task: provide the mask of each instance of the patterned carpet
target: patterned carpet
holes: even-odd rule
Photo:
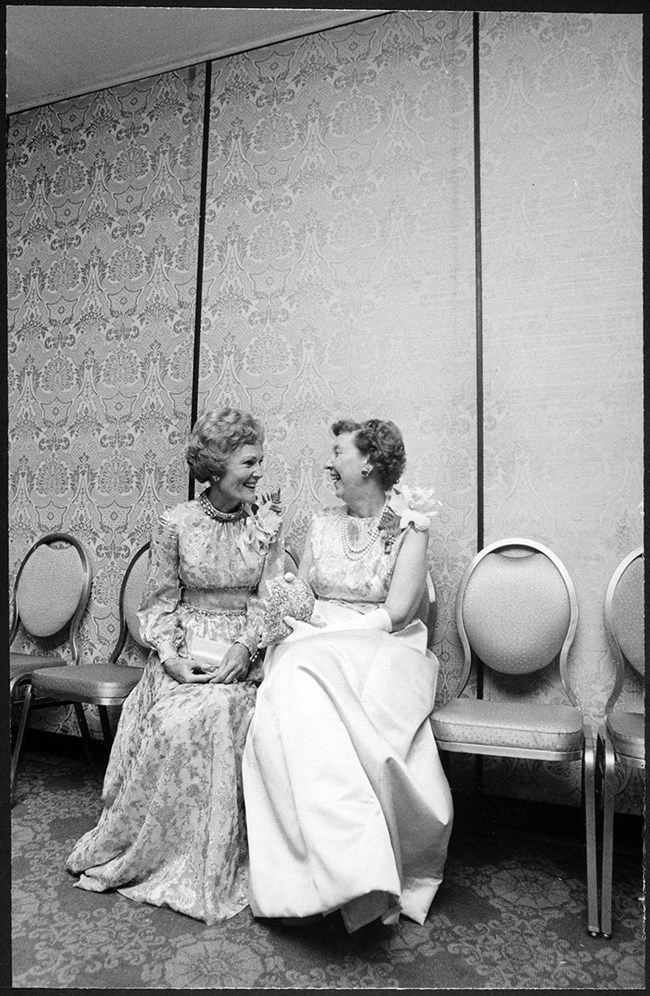
[[[95,822],[100,810],[101,764],[26,751],[13,812],[13,903],[12,924],[13,986],[19,988],[183,989],[310,989],[645,989],[640,817],[617,817],[613,940],[589,939],[586,930],[583,852],[576,812],[501,800],[456,799],[457,816],[445,879],[424,927],[404,920],[396,927],[370,926],[349,937],[336,913],[314,927],[294,929],[272,921],[254,921],[248,910],[227,922],[209,927],[166,909],[139,905],[116,894],[94,894],[75,889],[62,864],[74,841]]]

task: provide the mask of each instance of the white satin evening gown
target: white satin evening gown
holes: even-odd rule
[[[249,901],[255,917],[299,918],[340,910],[349,931],[376,917],[395,923],[401,913],[422,925],[442,879],[453,815],[451,796],[428,718],[434,706],[438,661],[426,654],[426,628],[417,620],[398,633],[336,628],[350,623],[351,613],[371,611],[386,598],[403,532],[388,550],[381,532],[361,559],[349,559],[343,545],[344,509],[331,509],[313,518],[307,540],[311,545],[314,565],[309,579],[317,595],[316,612],[329,621],[327,627],[305,636],[306,626],[269,651],[243,756],[243,778],[249,851]]]

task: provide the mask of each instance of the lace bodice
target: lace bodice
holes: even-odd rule
[[[282,527],[266,550],[260,550],[245,541],[247,522],[246,516],[220,522],[207,515],[196,498],[162,512],[153,531],[148,578],[143,602],[139,614],[144,639],[157,650],[161,659],[178,651],[181,639],[180,631],[183,607],[193,607],[200,611],[220,612],[247,611],[248,621],[244,632],[256,645],[263,607],[257,593],[260,582],[268,578],[281,576],[284,568],[284,536]]]
[[[345,506],[328,509],[315,515],[311,522],[306,542],[311,545],[313,560],[309,580],[317,596],[322,599],[337,601],[372,604],[384,602],[387,597],[395,564],[404,534],[400,532],[393,544],[386,543],[386,534],[381,530],[361,556],[350,554],[349,548],[361,550],[372,537],[378,522],[378,517],[363,519],[349,517]],[[348,544],[345,543],[344,532],[348,528]]]

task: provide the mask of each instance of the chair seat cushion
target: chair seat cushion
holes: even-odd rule
[[[568,750],[580,749],[583,741],[583,718],[580,711],[571,707],[538,703],[519,703],[459,698],[451,701],[432,714],[431,721],[435,738],[442,742],[484,745],[500,748],[516,748],[562,752]]]
[[[49,657],[19,652],[10,651],[10,678],[14,679],[28,675],[36,669],[57,667],[60,668],[64,662],[61,657]]]
[[[57,698],[91,702],[95,699],[114,699],[118,701],[125,698],[138,682],[143,674],[142,668],[106,663],[94,664],[70,665],[35,673],[32,682],[35,691]]]
[[[641,713],[634,713],[621,710],[610,713],[606,724],[612,740],[613,745],[617,755],[624,755],[643,760],[645,756],[645,716]]]

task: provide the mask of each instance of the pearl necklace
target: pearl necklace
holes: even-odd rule
[[[217,521],[224,522],[233,521],[241,517],[245,514],[245,510],[243,506],[232,512],[223,512],[218,509],[212,504],[207,495],[207,491],[203,491],[199,496],[198,500],[201,507],[206,514]]]
[[[350,517],[349,512],[340,518],[342,544],[345,557],[351,560],[357,560],[365,554],[375,542],[379,535],[379,526],[383,515],[388,503],[388,498],[378,516],[374,517],[375,521],[369,531],[366,541],[359,547],[354,547],[350,541],[349,532],[349,521]],[[362,518],[361,521],[368,521]]]

